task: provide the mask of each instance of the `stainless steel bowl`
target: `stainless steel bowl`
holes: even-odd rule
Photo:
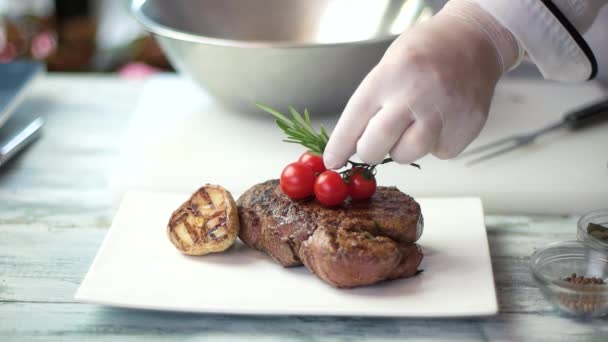
[[[257,112],[254,103],[259,102],[284,110],[291,105],[300,109],[305,107],[318,115],[339,113],[360,82],[379,60],[393,39],[415,23],[431,16],[433,11],[425,0],[171,0],[134,0],[131,7],[133,14],[148,30],[155,34],[161,46],[176,69],[191,78],[225,105],[240,112]]]

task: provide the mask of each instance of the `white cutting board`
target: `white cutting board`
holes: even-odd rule
[[[283,167],[296,159],[304,150],[299,146],[281,142],[282,134],[269,115],[259,115],[254,105],[250,114],[227,112],[202,91],[188,81],[176,76],[160,76],[147,82],[135,111],[110,183],[115,205],[119,203],[125,191],[132,190],[191,192],[204,183],[231,184],[230,192],[240,193],[253,184],[272,178],[278,178]],[[488,213],[577,213],[608,206],[608,123],[575,134],[565,131],[556,132],[539,141],[534,145],[472,167],[465,166],[463,160],[441,161],[429,156],[421,160],[422,170],[390,164],[379,168],[379,184],[397,186],[402,190],[415,196],[433,197],[480,196]],[[558,119],[567,111],[608,95],[606,91],[594,83],[579,85],[558,84],[540,80],[511,78],[503,80],[498,86],[489,120],[482,134],[472,146],[511,134],[539,127]],[[312,112],[314,121],[323,122],[331,129],[338,117],[315,118]]]
[[[77,301],[130,308],[209,313],[263,315],[281,315],[415,317],[465,317],[494,315],[498,310],[489,250],[481,203],[478,198],[419,199],[425,220],[425,231],[419,242],[425,255],[420,268],[425,271],[418,276],[349,290],[337,289],[323,282],[303,267],[283,268],[267,256],[238,242],[228,251],[199,257],[181,255],[167,238],[166,225],[171,214],[189,195],[134,191],[126,194],[102,245],[75,296]]]

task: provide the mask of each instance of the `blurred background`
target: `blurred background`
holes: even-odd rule
[[[43,61],[47,66],[47,70],[53,72],[116,72],[124,76],[135,78],[142,77],[161,71],[174,71],[153,37],[148,34],[133,17],[129,10],[131,0],[0,0],[0,63],[23,58]],[[430,0],[426,2],[437,8],[441,6],[446,0]]]
[[[118,72],[133,76],[144,75],[158,71],[168,71],[172,69],[153,38],[145,33],[131,16],[128,9],[129,0],[0,0],[0,62],[6,62],[20,58],[29,58],[44,61],[49,71],[78,72]]]
[[[0,0],[0,63],[20,58],[29,58],[44,61],[49,71],[77,72],[117,72],[125,76],[137,77],[144,76],[160,71],[174,71],[153,38],[145,32],[129,13],[130,0]],[[605,44],[605,33],[608,29],[608,5],[599,16],[605,19],[597,23],[587,35],[593,48],[600,57],[600,80],[608,81],[608,44]],[[428,3],[435,8],[440,8],[447,0],[429,0]]]

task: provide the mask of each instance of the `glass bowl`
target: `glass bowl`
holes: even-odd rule
[[[603,240],[588,233],[587,228],[590,223],[601,225],[608,228],[608,209],[600,209],[584,214],[579,220],[577,224],[577,239],[580,241],[584,241],[594,245],[594,246],[608,250],[608,240]]]
[[[608,260],[608,251],[600,249],[587,242],[577,241],[568,241],[551,244],[534,252],[530,259],[530,265],[533,276],[546,299],[557,309],[563,313],[576,316],[589,318],[602,316],[608,313]],[[566,281],[573,273],[585,277],[595,277],[603,280],[605,284],[580,284]]]

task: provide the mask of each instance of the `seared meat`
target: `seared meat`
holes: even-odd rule
[[[324,280],[337,287],[350,287],[371,284],[379,281],[414,275],[422,259],[422,253],[414,242],[421,236],[423,225],[421,211],[417,202],[394,187],[379,187],[371,200],[357,202],[349,201],[340,206],[332,208],[324,207],[314,200],[293,201],[281,192],[278,180],[271,180],[251,187],[237,202],[241,227],[239,237],[245,244],[268,254],[283,266],[297,266],[303,264]]]
[[[384,236],[373,236],[367,232],[361,231],[320,227],[315,231],[310,239],[302,243],[299,255],[305,266],[326,282],[338,287],[352,287],[372,284],[381,281],[412,276],[416,274],[417,268],[422,260],[423,256],[417,244],[413,243],[400,243]]]

